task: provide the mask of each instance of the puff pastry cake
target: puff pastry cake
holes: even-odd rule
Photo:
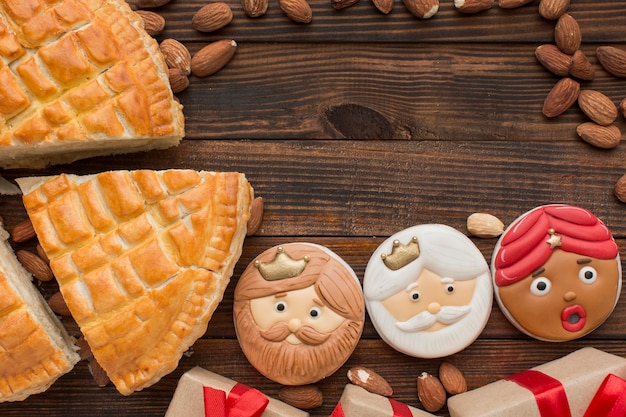
[[[79,360],[74,344],[67,333],[37,289],[31,284],[31,277],[18,261],[8,241],[8,234],[0,223],[0,402],[23,400],[30,395],[44,391],[61,376],[70,371]]]
[[[254,191],[243,174],[183,170],[139,171],[111,171],[88,176],[62,175],[50,177],[24,178],[17,180],[24,194],[23,201],[41,244],[50,259],[50,263],[66,302],[98,361],[120,393],[126,395],[151,385],[175,369],[182,354],[206,331],[208,322],[221,299],[241,252]]]
[[[184,135],[184,120],[181,106],[174,98],[169,84],[167,68],[156,41],[145,32],[142,19],[132,11],[124,0],[0,0],[0,168],[40,167],[56,163],[64,163],[91,156],[164,148],[176,145]]]

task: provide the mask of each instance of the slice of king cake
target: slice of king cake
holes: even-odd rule
[[[241,253],[254,192],[243,174],[184,170],[111,171],[87,176],[66,175],[23,178],[17,180],[24,194],[23,201],[41,244],[47,255],[65,301],[91,348],[95,358],[121,393],[127,395],[151,385],[175,369],[182,354],[206,331],[209,320],[222,297]]]

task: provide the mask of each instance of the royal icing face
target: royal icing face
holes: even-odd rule
[[[381,338],[394,348],[410,356],[429,358],[448,356],[462,350],[474,341],[482,331],[489,317],[492,304],[492,288],[488,265],[481,253],[467,236],[446,225],[430,224],[411,227],[395,234],[382,243],[373,254],[365,270],[364,283],[365,302],[372,321]]]
[[[605,321],[613,310],[621,291],[621,264],[617,246],[605,225],[590,212],[578,207],[566,205],[548,205],[539,207],[521,216],[504,232],[495,248],[492,264],[492,270],[497,300],[506,317],[520,330],[530,336],[544,341],[564,341],[577,339],[591,332]]]
[[[359,281],[352,269],[337,255],[325,247],[308,243],[290,243],[264,251],[246,269],[240,278],[235,289],[234,318],[239,343],[248,360],[257,370],[270,379],[286,385],[301,385],[316,382],[334,373],[351,355],[360,337],[364,325],[365,305]]]

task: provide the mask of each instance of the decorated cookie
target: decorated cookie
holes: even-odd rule
[[[383,340],[399,351],[414,357],[433,358],[448,356],[465,348],[477,338],[484,328],[491,312],[493,293],[488,264],[479,250],[467,236],[448,226],[436,224],[428,224],[410,227],[395,234],[382,243],[373,254],[366,267],[363,285],[366,305],[373,324]]]
[[[268,378],[285,385],[302,385],[316,382],[332,374],[345,363],[354,350],[363,330],[365,311],[363,296],[359,280],[348,264],[327,248],[312,243],[290,243],[264,251],[248,266],[241,276],[235,289],[234,316],[237,335],[241,347],[249,362],[261,373]]]
[[[492,273],[497,302],[505,315],[521,332],[537,339],[547,341],[565,341],[579,338],[594,330],[608,318],[618,300],[621,289],[621,265],[617,246],[609,230],[600,220],[587,210],[569,205],[556,204],[538,207],[522,215],[509,226],[496,245],[492,259]]]

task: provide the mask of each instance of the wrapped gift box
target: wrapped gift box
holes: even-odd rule
[[[331,416],[332,417],[434,417],[431,413],[409,406],[386,397],[371,393],[360,387],[349,383],[345,387],[339,402]]]
[[[261,397],[267,401],[261,417],[309,417],[308,413],[277,400],[263,395],[259,392],[227,378],[199,367],[196,367],[184,373],[179,382],[171,402],[166,413],[166,417],[205,417],[205,398],[208,406],[214,411],[222,406],[214,399],[223,396],[228,403],[233,403],[233,395],[243,399],[245,394],[248,402],[253,403]],[[251,408],[240,402],[236,407]],[[209,392],[209,396],[205,397],[205,391]],[[216,413],[210,415],[220,415]]]
[[[564,357],[476,389],[448,398],[448,409],[452,417],[540,417],[555,416],[588,417],[626,416],[626,410],[618,411],[619,406],[625,406],[626,399],[626,359],[592,348],[583,348]],[[594,412],[594,405],[610,410],[613,406],[613,414]],[[610,395],[602,395],[607,382],[613,391]]]

